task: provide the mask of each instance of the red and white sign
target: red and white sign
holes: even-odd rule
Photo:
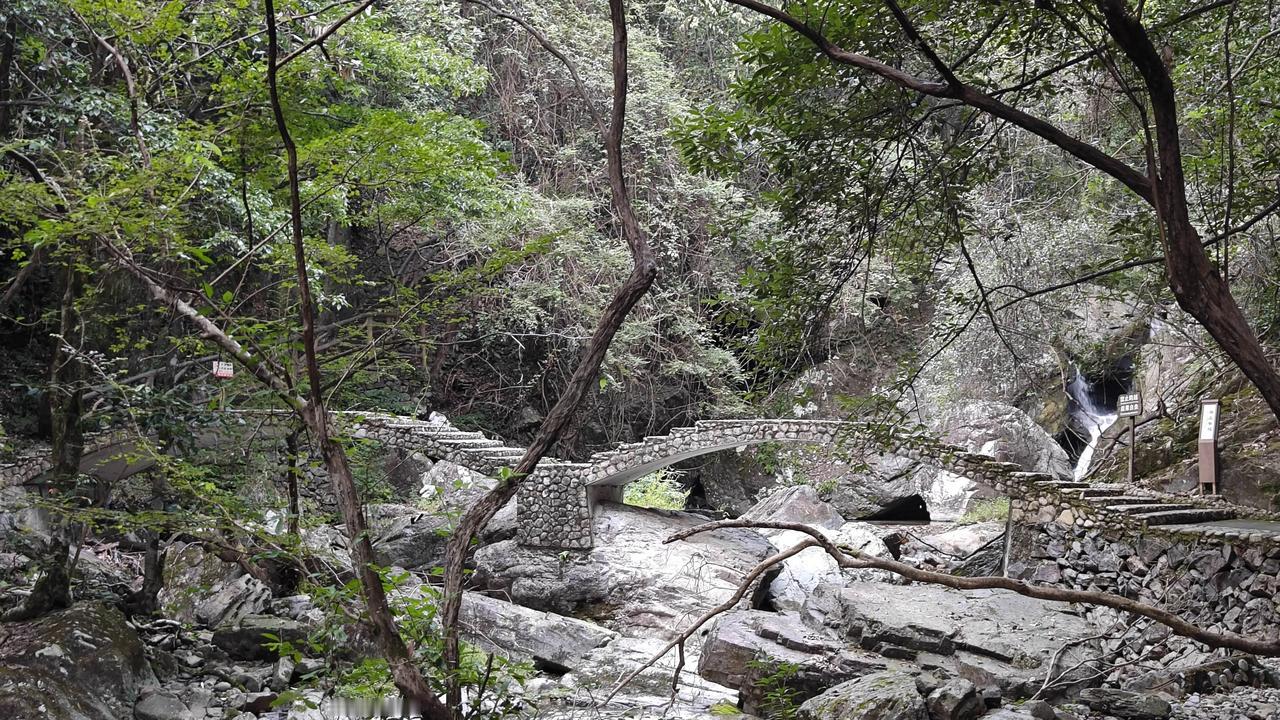
[[[212,374],[215,378],[226,379],[231,379],[234,375],[234,367],[232,363],[228,361],[214,361],[212,365]]]

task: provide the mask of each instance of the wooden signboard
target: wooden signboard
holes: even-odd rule
[[[1117,416],[1129,418],[1128,439],[1129,448],[1127,477],[1129,482],[1133,482],[1135,474],[1135,453],[1136,417],[1142,413],[1142,402],[1141,395],[1137,393],[1119,395],[1117,403]]]
[[[1123,394],[1119,396],[1117,406],[1117,415],[1120,417],[1135,417],[1141,414],[1142,407],[1142,403],[1140,394],[1135,393],[1133,394]]]
[[[1216,459],[1217,440],[1220,416],[1220,402],[1216,399],[1205,399],[1201,401],[1200,424],[1200,431],[1198,445],[1198,461],[1200,490],[1202,495],[1218,495]]]

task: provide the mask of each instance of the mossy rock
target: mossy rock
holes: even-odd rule
[[[798,710],[797,717],[801,720],[928,720],[929,716],[924,699],[917,689],[914,676],[906,671],[893,669],[861,677],[841,684],[805,702]]]
[[[143,643],[118,609],[99,603],[84,602],[33,621],[0,624],[0,718],[41,718],[49,720],[112,720],[132,716],[132,708],[142,686],[155,683],[155,677],[144,653]]]

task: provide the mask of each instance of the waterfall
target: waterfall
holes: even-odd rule
[[[1118,417],[1114,408],[1108,408],[1097,402],[1098,393],[1085,376],[1077,370],[1075,376],[1067,387],[1067,393],[1073,401],[1073,407],[1070,414],[1089,434],[1086,446],[1081,450],[1073,476],[1078,480],[1086,474],[1099,439],[1104,431],[1116,421]]]

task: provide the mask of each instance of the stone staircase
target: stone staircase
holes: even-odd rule
[[[1227,507],[1215,507],[1187,500],[1174,500],[1153,494],[1143,494],[1128,485],[1110,484],[1094,484],[1072,481],[1052,481],[1038,483],[1042,486],[1051,486],[1067,497],[1078,499],[1107,513],[1126,515],[1148,526],[1171,525],[1182,525],[1236,519],[1239,513]]]
[[[483,474],[496,474],[501,468],[513,468],[525,453],[526,449],[504,445],[502,441],[490,438],[479,432],[461,430],[447,423],[417,420],[394,416],[365,417],[352,434],[356,437],[369,437],[381,439],[388,433],[396,434],[396,443],[403,447],[419,447],[425,454],[454,463]],[[541,461],[540,467],[555,466],[566,462],[549,456]]]

